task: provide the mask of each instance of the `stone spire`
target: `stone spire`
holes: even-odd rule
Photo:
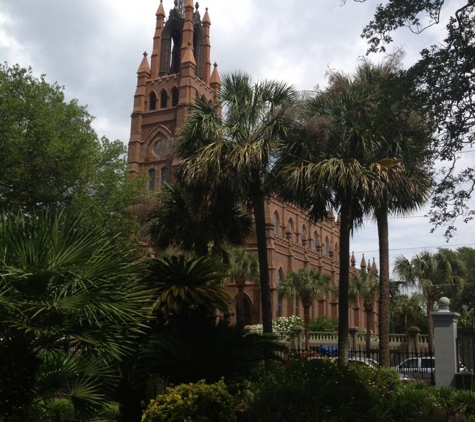
[[[360,265],[360,267],[362,270],[366,270],[367,264],[366,266],[366,261],[364,255],[363,253]],[[370,267],[369,269],[371,269]]]

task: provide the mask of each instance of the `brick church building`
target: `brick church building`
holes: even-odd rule
[[[186,118],[187,112],[197,97],[203,96],[213,102],[218,101],[221,84],[217,64],[212,65],[210,35],[211,20],[207,9],[202,17],[198,4],[188,0],[174,1],[174,6],[167,16],[161,0],[157,11],[151,58],[145,52],[137,72],[137,85],[134,98],[128,156],[130,171],[133,175],[148,174],[148,189],[159,192],[161,184],[170,180],[177,160],[172,154],[174,139]],[[339,226],[331,214],[327,220],[316,224],[309,221],[303,211],[272,198],[266,204],[267,246],[272,293],[273,317],[294,315],[303,316],[303,310],[299,300],[279,299],[276,290],[279,283],[289,272],[303,268],[318,269],[331,276],[333,285],[338,285],[340,262],[338,254]],[[255,283],[248,281],[241,287],[244,295],[243,314],[232,318],[251,324],[260,323],[260,288]],[[316,300],[310,311],[312,318],[325,315],[334,318],[338,316],[337,296],[330,295]],[[350,311],[350,326],[365,327],[364,314],[361,304],[352,304]],[[234,309],[238,309],[239,286],[229,283],[228,290],[234,298]],[[248,250],[257,252],[256,238],[250,237],[247,246]],[[354,256],[350,265],[355,266]]]

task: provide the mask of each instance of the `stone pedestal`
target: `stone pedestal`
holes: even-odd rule
[[[442,297],[439,302],[439,311],[431,313],[434,323],[435,363],[435,382],[437,386],[446,386],[455,388],[455,373],[459,371],[458,364],[458,358],[456,341],[457,333],[457,325],[460,314],[448,311],[450,302],[448,298]]]

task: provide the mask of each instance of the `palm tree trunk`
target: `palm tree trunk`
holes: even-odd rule
[[[370,357],[371,343],[371,331],[373,315],[373,309],[369,310],[365,310],[366,316],[366,337],[365,339],[366,343],[365,347],[366,353],[366,357],[368,358]]]
[[[380,284],[379,307],[379,353],[380,365],[383,367],[390,367],[390,348],[389,344],[390,330],[390,302],[389,257],[388,222],[388,215],[386,209],[381,209],[376,212],[378,230],[379,250],[380,272]]]
[[[272,333],[272,313],[269,269],[267,251],[266,229],[265,218],[265,203],[264,196],[260,189],[257,185],[253,190],[253,196],[252,194],[256,234],[258,253],[260,279],[261,301],[261,306],[263,329],[263,333]]]
[[[349,301],[349,286],[350,270],[349,266],[350,248],[350,238],[352,223],[352,217],[351,206],[348,200],[342,202],[340,213],[340,273],[339,290],[338,313],[339,320],[338,323],[338,356],[340,361],[346,365],[348,362],[348,343],[349,321],[349,313],[348,309]]]
[[[309,339],[308,335],[309,331],[310,313],[310,305],[307,303],[302,303],[303,309],[304,322],[305,334],[305,350],[309,350]]]

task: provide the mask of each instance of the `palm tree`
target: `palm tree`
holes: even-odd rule
[[[433,326],[433,322],[431,313],[434,309],[434,305],[442,286],[446,292],[448,287],[463,286],[465,283],[464,277],[466,270],[464,265],[453,251],[446,249],[440,249],[435,253],[428,251],[424,251],[415,255],[410,260],[400,255],[396,260],[394,268],[394,272],[401,278],[409,283],[418,285],[421,289],[427,300],[427,310],[428,340],[430,350],[434,350]]]
[[[297,271],[289,273],[279,284],[278,291],[279,296],[284,297],[292,298],[296,297],[301,301],[304,312],[305,344],[306,349],[308,349],[308,336],[310,320],[310,308],[315,300],[331,291],[331,277],[316,270],[309,270],[304,268]]]
[[[395,297],[391,305],[391,318],[396,324],[396,320],[400,320],[402,316],[403,328],[406,332],[409,325],[409,317],[414,321],[421,313],[423,308],[426,301],[424,295],[415,293],[410,296],[406,295],[399,295]],[[411,323],[413,326],[414,322]]]
[[[390,329],[389,306],[390,292],[388,215],[392,213],[404,215],[416,210],[428,200],[432,184],[429,148],[431,137],[426,120],[422,116],[421,109],[407,88],[401,70],[402,52],[398,51],[388,56],[382,64],[376,65],[364,59],[356,71],[355,83],[361,84],[371,90],[371,99],[377,106],[372,117],[372,133],[379,141],[379,157],[394,157],[402,161],[401,171],[388,177],[382,173],[383,179],[375,180],[368,206],[377,221],[380,259],[379,330],[380,366],[390,366],[389,335]]]
[[[164,184],[161,191],[158,195],[158,202],[148,218],[147,227],[152,243],[161,249],[176,246],[185,251],[194,251],[197,256],[205,256],[211,253],[227,259],[224,245],[239,246],[244,244],[252,229],[252,220],[248,213],[244,211],[237,201],[235,194],[221,179],[219,185],[197,188],[188,186],[185,182],[179,180],[179,174],[178,179],[172,184]]]
[[[225,266],[214,257],[203,257],[195,258],[182,255],[162,256],[157,259],[152,259],[149,264],[149,271],[145,281],[151,289],[154,302],[153,309],[161,314],[166,321],[186,319],[197,312],[214,317],[217,313],[226,314],[230,313],[230,296],[227,292],[224,284],[228,274]]]
[[[197,187],[216,183],[221,179],[227,180],[244,204],[252,211],[256,234],[260,273],[261,303],[263,329],[265,333],[272,333],[271,297],[267,249],[265,211],[265,198],[270,192],[268,179],[279,137],[285,128],[282,107],[295,96],[292,88],[283,83],[273,81],[253,82],[246,73],[237,72],[225,75],[222,81],[221,102],[216,106],[203,99],[199,99],[182,128],[180,140],[177,146],[177,154],[182,158],[181,167],[183,178],[190,185]]]
[[[371,101],[370,90],[362,84],[354,84],[350,78],[338,73],[330,73],[330,87],[307,102],[303,113],[292,120],[291,138],[282,147],[281,155],[274,168],[282,188],[278,194],[285,200],[293,201],[303,208],[309,210],[309,216],[315,220],[326,218],[328,210],[335,209],[339,211],[340,242],[339,246],[340,266],[339,295],[339,357],[345,364],[348,360],[348,298],[350,276],[349,263],[351,232],[361,223],[365,210],[364,200],[369,197],[376,180],[389,177],[401,170],[399,163],[396,159],[378,157],[379,145],[369,129],[376,104]]]
[[[366,316],[366,351],[367,357],[370,357],[371,341],[371,328],[373,324],[373,319],[375,303],[379,295],[379,279],[377,273],[373,270],[368,271],[362,267],[359,271],[353,274],[352,280],[349,293],[350,298],[354,301],[362,300],[364,309]]]
[[[246,280],[255,281],[259,276],[259,264],[257,255],[249,252],[242,248],[234,248],[229,251],[229,277],[230,281],[236,283],[238,290],[238,302],[236,320],[239,323],[244,323],[244,291]]]
[[[71,400],[78,411],[85,415],[109,402],[105,392],[114,361],[122,358],[132,349],[136,336],[144,330],[145,307],[150,305],[148,295],[139,285],[142,267],[131,263],[131,251],[119,248],[101,228],[88,226],[80,217],[63,213],[56,214],[45,211],[37,214],[4,214],[0,220],[0,243],[2,247],[0,258],[0,353],[2,357],[0,379],[0,417],[7,421],[13,413],[20,415],[46,400],[60,396]],[[32,420],[25,414],[23,420]]]

